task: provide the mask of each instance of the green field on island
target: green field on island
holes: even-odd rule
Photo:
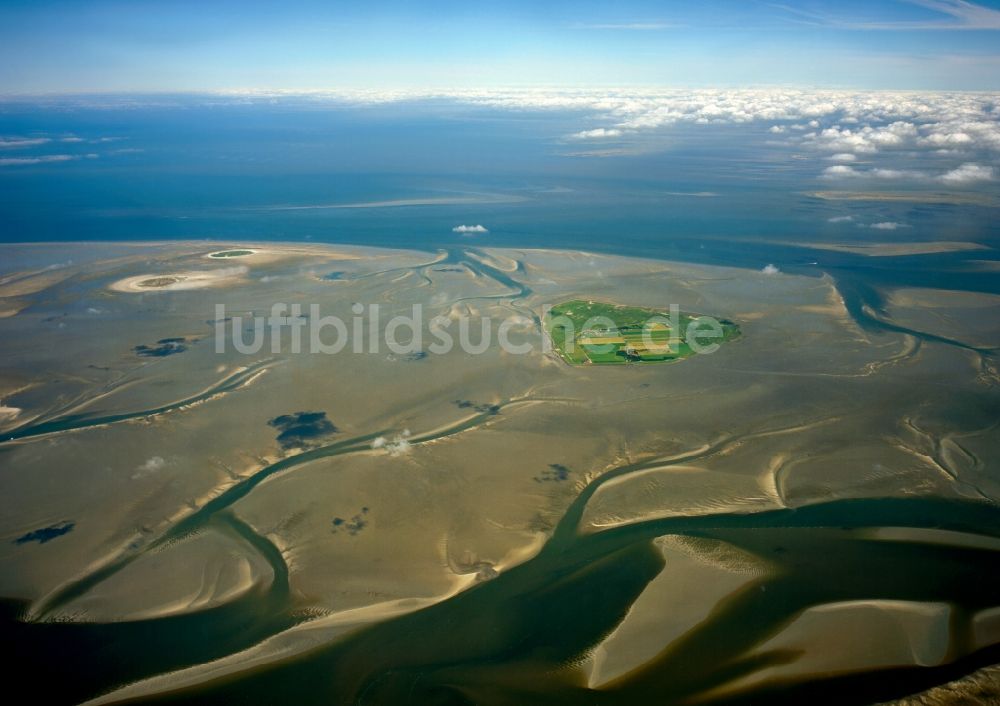
[[[233,258],[238,257],[243,257],[255,254],[255,250],[241,249],[234,250],[230,250],[215,252],[210,254],[209,257],[217,259]]]
[[[673,312],[590,300],[571,300],[554,306],[545,315],[545,327],[555,349],[563,360],[574,365],[594,364],[611,365],[671,362],[695,355],[699,347],[703,350],[713,344],[722,344],[740,336],[740,329],[733,321],[678,311]]]

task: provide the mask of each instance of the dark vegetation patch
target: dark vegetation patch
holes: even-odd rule
[[[143,280],[137,283],[137,286],[145,288],[160,288],[172,285],[182,281],[182,278],[171,276],[163,276],[161,277],[155,277]]]
[[[500,574],[493,566],[486,566],[477,571],[475,578],[476,582],[482,582],[494,579]]]
[[[194,341],[183,337],[172,337],[158,340],[155,344],[149,345],[144,344],[135,346],[132,351],[137,355],[143,357],[164,357],[186,351],[188,344]]]
[[[533,479],[537,482],[560,482],[568,480],[571,473],[570,469],[563,464],[553,463],[538,476]]]
[[[230,250],[211,253],[208,257],[219,259],[248,256],[254,254],[255,251],[243,249],[233,249],[235,250]]]
[[[334,424],[326,418],[326,412],[297,412],[279,416],[269,421],[268,424],[279,431],[277,440],[284,449],[308,446],[311,441],[337,432],[338,430]]]
[[[366,517],[369,511],[369,507],[363,507],[360,512],[356,514],[349,519],[345,519],[340,517],[336,517],[331,521],[332,527],[331,532],[334,534],[345,532],[351,536],[355,536],[365,528],[368,524]]]
[[[453,402],[459,409],[472,409],[480,413],[494,415],[499,414],[501,407],[497,404],[478,403],[468,400],[454,400]]]
[[[16,544],[20,545],[35,541],[41,544],[46,543],[71,531],[75,526],[75,522],[64,521],[51,526],[31,531],[21,536],[14,540]]]

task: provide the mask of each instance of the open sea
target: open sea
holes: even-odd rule
[[[140,96],[133,99],[10,100],[0,105],[0,135],[45,136],[47,143],[31,155],[52,160],[21,164],[9,149],[0,165],[0,242],[170,240],[293,241],[332,242],[419,249],[478,246],[561,248],[759,269],[769,264],[800,275],[826,272],[862,291],[888,285],[1000,292],[996,182],[964,188],[956,202],[920,198],[920,188],[937,195],[941,186],[910,185],[907,200],[856,197],[871,184],[838,184],[822,178],[823,157],[773,139],[764,123],[709,125],[679,124],[604,150],[566,138],[587,114],[563,110],[506,110],[439,99],[370,104],[345,104],[297,99],[251,100]],[[995,249],[880,258],[816,248],[825,243],[901,242],[961,241]],[[900,230],[876,232],[861,225],[879,222],[902,223]],[[913,165],[919,156],[901,153],[892,157],[901,170]],[[482,225],[488,232],[454,233],[458,225]],[[840,198],[816,196],[833,190]]]

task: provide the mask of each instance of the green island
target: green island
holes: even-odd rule
[[[209,257],[218,259],[240,257],[256,254],[254,250],[240,249],[236,250],[230,250],[215,252],[210,254]]]
[[[571,300],[551,307],[544,316],[544,325],[555,350],[565,362],[575,365],[617,365],[673,362],[692,356],[714,344],[722,344],[740,337],[740,327],[732,321],[673,310],[667,311],[589,300]]]

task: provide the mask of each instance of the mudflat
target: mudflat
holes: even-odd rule
[[[290,243],[123,245],[64,245],[61,262],[77,247],[106,249],[101,259],[8,277],[18,304],[0,322],[4,343],[0,381],[0,487],[8,508],[0,520],[0,595],[5,596],[4,630],[21,645],[14,668],[42,675],[54,654],[74,654],[53,694],[56,700],[347,703],[638,703],[653,700],[741,701],[865,703],[957,678],[988,662],[998,647],[1000,485],[990,463],[999,449],[994,297],[922,288],[886,290],[883,311],[860,313],[833,279],[564,251],[463,248],[430,252]],[[544,312],[567,302],[601,302],[635,312],[701,312],[739,331],[708,355],[690,352],[680,364],[573,365],[546,343]],[[5,260],[39,259],[32,246],[3,246]],[[995,673],[979,673],[967,683],[995,688]],[[205,259],[229,252],[234,268]],[[258,320],[267,333],[253,346]]]

